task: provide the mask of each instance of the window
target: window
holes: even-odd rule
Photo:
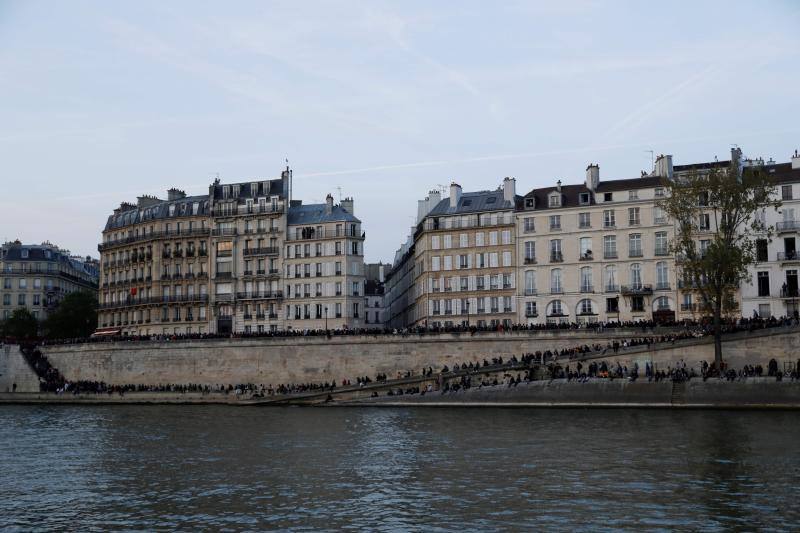
[[[765,239],[757,239],[756,242],[756,260],[759,262],[764,262],[768,261],[768,241]]]
[[[579,248],[580,260],[592,260],[592,252],[591,237],[583,237],[579,239]]]
[[[611,298],[606,298],[606,313],[619,313],[619,301],[617,297],[613,297]]]
[[[497,238],[498,236],[496,231],[490,231],[489,234],[489,245],[491,246],[495,246],[499,243]]]
[[[629,234],[629,257],[642,257],[643,253],[642,248],[642,239],[641,234]]]
[[[458,256],[459,258],[459,267],[460,269],[464,269],[469,268],[469,255],[467,254],[462,254]]]
[[[596,314],[594,311],[594,306],[592,301],[588,299],[584,299],[579,302],[578,307],[578,315],[592,315]]]
[[[655,232],[655,250],[654,252],[656,256],[661,256],[668,255],[668,247],[667,232]]]
[[[467,247],[469,246],[468,241],[468,234],[460,234],[459,237],[459,246],[463,248]]]
[[[759,317],[764,318],[769,318],[772,316],[771,313],[771,308],[769,303],[765,304],[759,304],[758,309],[758,313]]]
[[[523,221],[524,223],[524,232],[528,233],[533,232],[535,231],[534,218],[532,217],[525,217]]]
[[[443,245],[444,249],[451,249],[452,247],[452,235],[445,235],[443,238]]]
[[[549,309],[548,316],[564,316],[562,302],[559,300],[553,300],[549,305]]]
[[[481,247],[485,245],[485,234],[482,232],[480,232],[475,234],[475,246],[477,247]]]
[[[632,190],[628,192],[628,199],[631,200],[638,200],[638,191],[634,190]]]
[[[632,290],[642,290],[641,264],[635,263],[630,266],[630,284]]]
[[[661,198],[665,196],[663,187],[656,187],[654,190],[654,196],[657,198]]]
[[[583,213],[579,213],[578,216],[579,228],[591,228],[591,222],[590,213],[585,212]]]
[[[4,278],[3,283],[4,290],[5,289],[11,289],[12,287],[12,283],[11,278]]]
[[[631,308],[633,312],[644,312],[644,300],[643,296],[632,296],[631,301]]]
[[[638,207],[628,208],[629,218],[629,226],[636,226],[640,225],[640,208]]]
[[[661,262],[656,263],[656,290],[665,290],[670,288],[669,279],[669,271],[668,266],[666,262],[661,261]]]
[[[549,207],[560,207],[561,205],[561,194],[557,192],[552,192],[548,199],[548,203]]]
[[[554,239],[550,241],[550,262],[562,262],[563,258],[560,239]]]
[[[19,281],[19,289],[26,289],[27,287],[27,279],[23,278],[22,277]]]
[[[550,229],[553,230],[560,230],[561,228],[561,216],[559,215],[552,215],[549,217],[550,225]]]
[[[709,205],[709,194],[707,191],[703,191],[698,194],[698,206],[704,207]]]
[[[613,193],[607,192],[605,193],[604,194],[604,202],[611,202],[613,197]]]
[[[29,257],[29,250],[23,248],[21,251],[21,258],[25,259]]]
[[[666,223],[666,217],[663,208],[659,206],[655,206],[653,209],[653,220],[656,225],[662,224]]]
[[[589,292],[593,292],[593,275],[591,267],[582,267],[580,270],[580,292],[586,293]]]
[[[509,230],[503,230],[501,234],[501,241],[503,245],[511,244],[511,231]]]
[[[618,290],[617,279],[617,269],[616,265],[607,265],[604,270],[605,282],[605,290],[608,292],[614,292]]]
[[[436,256],[431,258],[431,270],[434,271],[439,271],[440,269],[440,256]]]
[[[604,227],[608,228],[612,228],[616,226],[615,219],[615,210],[605,210],[603,213]]]
[[[537,306],[536,302],[526,302],[525,315],[527,317],[534,317],[538,316]]]
[[[551,283],[550,292],[554,294],[562,293],[563,292],[561,272],[561,269],[552,269],[550,279]]]
[[[668,311],[671,309],[670,306],[669,298],[665,296],[661,296],[655,300],[654,305],[654,311]]]
[[[706,231],[710,230],[710,215],[707,213],[701,213],[698,218],[698,226],[700,231]]]
[[[588,192],[584,192],[579,194],[579,201],[580,205],[588,205],[590,202],[590,195]]]
[[[536,262],[535,255],[536,257],[535,250],[535,241],[526,241],[524,244],[525,253],[524,260],[525,264],[532,264]]]
[[[525,295],[535,295],[537,291],[536,290],[536,279],[534,270],[525,271]]]
[[[431,249],[436,250],[440,249],[440,237],[436,235],[435,235],[431,237]]]
[[[603,237],[604,251],[604,259],[613,259],[617,257],[616,239],[616,235],[607,235]]]
[[[7,293],[5,294],[3,294],[3,305],[9,306],[10,304],[11,306],[11,295]]]
[[[783,185],[781,188],[781,194],[782,200],[789,200],[793,199],[792,192],[792,186],[790,185]]]
[[[760,297],[768,297],[770,294],[770,288],[769,271],[761,271],[757,273],[758,295]]]
[[[18,294],[18,305],[23,306],[27,305],[26,304],[26,295],[24,294]]]

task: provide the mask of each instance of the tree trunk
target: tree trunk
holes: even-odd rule
[[[721,327],[721,309],[722,305],[721,298],[718,298],[714,306],[714,351],[715,357],[714,362],[717,372],[721,374],[722,370],[722,357],[721,338],[722,334]]]

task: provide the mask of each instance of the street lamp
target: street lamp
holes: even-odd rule
[[[325,317],[325,327],[326,333],[328,330],[328,320],[327,322],[328,316],[328,310],[327,306],[324,307]]]
[[[469,312],[470,302],[468,298],[466,302],[467,321],[467,327],[468,329],[470,325],[469,322]]]

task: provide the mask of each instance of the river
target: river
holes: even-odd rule
[[[740,411],[564,410],[461,408],[259,408],[211,406],[0,406],[0,529],[138,530],[344,530],[557,530],[633,528],[712,530],[772,528],[779,531],[797,528],[800,513],[800,413]]]

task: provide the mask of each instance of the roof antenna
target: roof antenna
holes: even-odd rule
[[[342,197],[342,190],[341,186],[336,186],[338,187],[334,187],[337,189],[339,198],[339,203],[341,203]]]

